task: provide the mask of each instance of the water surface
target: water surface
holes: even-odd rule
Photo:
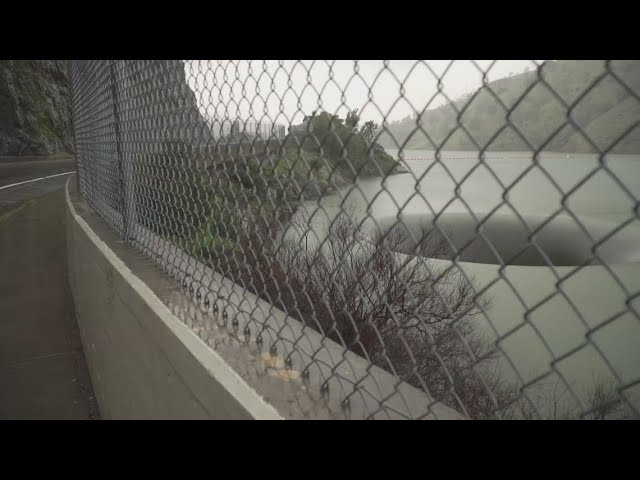
[[[373,225],[398,215],[439,217],[464,216],[476,224],[490,217],[506,219],[527,228],[534,228],[543,220],[556,215],[572,231],[581,232],[582,238],[560,235],[556,241],[569,243],[558,248],[579,249],[605,239],[613,232],[627,239],[640,238],[640,222],[637,217],[637,200],[640,196],[640,155],[595,155],[548,153],[535,157],[525,152],[488,153],[482,157],[472,152],[444,152],[437,159],[433,151],[403,151],[402,157],[410,172],[385,178],[362,179],[319,201],[307,201],[303,207],[312,215],[312,229],[317,238],[338,212],[348,210]],[[607,256],[605,265],[581,266],[584,255],[563,265],[509,266],[501,268],[500,261],[479,263],[459,262],[459,270],[475,280],[478,291],[486,288],[493,305],[479,321],[483,329],[501,348],[505,356],[504,368],[510,376],[527,382],[551,371],[550,382],[559,374],[572,384],[578,393],[586,390],[597,376],[614,376],[622,384],[631,386],[640,379],[640,307],[640,259],[634,254],[629,256]],[[628,388],[627,393],[638,393],[640,386]],[[398,151],[388,151],[397,158]]]

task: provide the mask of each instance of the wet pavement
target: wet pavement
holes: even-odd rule
[[[69,177],[63,176],[0,191],[0,419],[98,419],[99,415],[83,353],[67,276],[67,245],[65,235],[65,202],[63,186]],[[40,169],[33,168],[32,177],[43,176]]]
[[[73,158],[57,158],[43,157],[39,159],[35,157],[0,157],[0,187],[14,183],[17,183],[35,178],[42,177],[75,170],[75,162]]]

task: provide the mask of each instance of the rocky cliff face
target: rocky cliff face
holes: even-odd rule
[[[211,128],[199,111],[195,94],[186,81],[184,61],[178,60],[140,60],[132,61],[118,62],[118,84],[122,117],[128,120],[123,130],[140,141],[140,145],[130,145],[134,149],[139,147],[148,153],[156,148],[165,149],[172,143],[183,145],[202,146],[213,143]]]
[[[0,155],[47,155],[61,153],[73,153],[70,92],[66,61],[50,60],[0,60]]]

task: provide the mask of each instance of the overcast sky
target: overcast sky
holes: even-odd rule
[[[239,118],[246,120],[298,125],[304,116],[319,108],[335,113],[344,119],[347,109],[359,108],[362,121],[373,119],[380,124],[385,116],[388,122],[401,119],[425,108],[434,108],[446,102],[446,98],[437,92],[439,76],[443,93],[453,99],[472,91],[482,85],[483,71],[487,71],[487,80],[491,81],[535,67],[541,61],[521,60],[454,60],[427,60],[422,62],[407,60],[378,61],[374,60],[348,61],[277,60],[241,61],[216,60],[194,60],[185,62],[185,70],[189,84],[196,94],[201,112],[216,120]]]

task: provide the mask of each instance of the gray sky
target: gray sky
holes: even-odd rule
[[[429,110],[446,102],[446,97],[438,93],[438,77],[442,77],[442,93],[454,99],[481,86],[483,74],[479,68],[487,72],[487,80],[491,81],[535,67],[541,61],[521,60],[478,60],[474,61],[464,60],[427,60],[423,62],[407,60],[320,61],[306,60],[260,60],[256,61],[190,60],[184,63],[189,84],[196,94],[201,112],[207,116],[218,120],[238,118],[246,120],[298,125],[304,117],[320,107],[344,118],[348,109],[359,108],[362,121],[373,120],[380,123],[385,115],[388,122],[401,119],[423,109],[430,101]],[[401,82],[404,90],[401,98]]]

